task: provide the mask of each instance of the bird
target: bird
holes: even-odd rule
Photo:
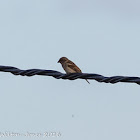
[[[61,57],[58,62],[59,63],[60,63],[67,74],[72,73],[82,73],[82,72],[78,66],[73,62],[66,57]],[[86,78],[86,80],[90,85],[90,83]]]

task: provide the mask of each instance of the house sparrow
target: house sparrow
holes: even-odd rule
[[[58,62],[59,64],[60,62],[63,68],[67,74],[72,73],[82,73],[82,72],[78,66],[70,60],[69,59],[65,57],[61,57]],[[86,78],[86,81],[90,84],[88,80]]]

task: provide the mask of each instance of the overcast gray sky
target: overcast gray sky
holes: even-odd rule
[[[0,2],[0,51],[0,65],[12,66],[24,69],[36,68],[41,69],[55,70],[65,72],[57,62],[60,57],[65,56],[76,63],[81,68],[83,72],[100,74],[106,76],[114,76],[118,75],[127,76],[136,76],[140,77],[140,68],[139,64],[140,60],[140,0],[118,0],[116,1],[106,0],[33,0],[4,0]],[[45,139],[66,140],[92,140],[90,139],[99,140],[125,140],[139,140],[140,138],[140,86],[136,84],[120,83],[115,84],[99,83],[92,80],[90,85],[84,80],[76,80],[72,81],[66,80],[58,80],[51,77],[39,76],[27,77],[15,76],[9,73],[0,73],[1,90],[0,95],[1,99],[0,104],[0,139],[6,139],[2,134],[7,132],[12,133],[12,132],[20,134],[54,132],[61,133],[61,136],[47,137]],[[7,140],[18,139],[16,140],[34,139],[38,136],[8,136]],[[44,139],[42,135],[39,139]]]

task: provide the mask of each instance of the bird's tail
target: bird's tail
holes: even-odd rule
[[[86,78],[86,80],[90,85],[90,83]]]

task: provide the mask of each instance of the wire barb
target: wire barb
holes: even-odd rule
[[[0,66],[0,71],[3,72],[9,72],[15,75],[28,76],[40,75],[47,76],[51,76],[57,79],[62,79],[66,80],[66,79],[70,80],[83,79],[95,80],[99,82],[109,83],[114,84],[119,82],[136,83],[140,85],[140,77],[136,77],[120,76],[104,77],[104,76],[97,74],[81,73],[77,73],[65,74],[57,71],[51,70],[35,69],[21,70],[15,67],[9,66]]]

